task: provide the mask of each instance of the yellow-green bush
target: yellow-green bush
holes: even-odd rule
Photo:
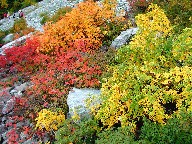
[[[46,131],[57,130],[62,123],[65,119],[65,116],[62,111],[56,112],[52,112],[51,110],[47,109],[43,109],[38,113],[38,117],[35,120],[37,121],[36,126],[36,128],[39,128],[41,130],[45,129]]]
[[[191,22],[190,18],[192,15],[192,1],[190,0],[158,0],[153,0],[153,2],[159,5],[164,9],[167,16],[174,27],[175,32],[181,33],[183,28],[188,27],[192,27],[192,20]]]
[[[144,116],[152,121],[163,124],[175,114],[179,116],[180,112],[183,111],[187,113],[192,111],[192,70],[190,58],[191,52],[191,42],[189,42],[191,38],[190,33],[191,29],[185,30],[178,38],[171,34],[171,27],[169,22],[163,11],[156,5],[152,5],[148,7],[150,11],[146,14],[138,15],[136,21],[140,29],[129,45],[119,49],[116,58],[117,65],[110,68],[113,72],[112,76],[105,80],[105,83],[102,84],[101,97],[102,102],[99,107],[95,108],[94,114],[96,118],[100,120],[106,126],[111,127],[118,123],[122,126],[131,126],[133,131],[136,130],[137,124]],[[184,66],[178,63],[180,59],[183,60],[178,53],[181,49],[185,56],[184,60],[188,62]],[[185,44],[183,47],[178,43]]]
[[[192,28],[187,28],[185,29],[184,29],[182,34],[179,35],[177,40],[174,42],[173,47],[173,51],[172,49],[173,56],[181,62],[186,65],[187,64],[192,64]]]
[[[131,48],[136,49],[134,48],[139,48],[142,50],[144,50],[147,45],[148,43],[149,45],[147,46],[151,49],[160,43],[162,42],[157,40],[160,36],[161,38],[165,37],[171,32],[172,28],[170,25],[170,23],[163,10],[158,7],[157,5],[151,4],[148,8],[148,12],[145,14],[140,14],[137,16],[136,17],[136,22],[139,29],[139,31],[132,41],[130,42]]]
[[[15,21],[13,26],[10,31],[14,33],[14,39],[16,39],[24,35],[30,34],[29,33],[34,31],[34,28],[30,27],[28,27],[26,22],[25,18],[21,18]]]

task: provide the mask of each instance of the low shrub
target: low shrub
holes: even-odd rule
[[[134,139],[135,138],[134,133],[130,132],[130,128],[128,127],[122,128],[120,127],[116,129],[116,130],[112,128],[109,130],[105,130],[100,133],[98,133],[98,137],[95,142],[97,144],[118,144],[116,143],[121,144],[129,143],[133,144],[136,143]]]
[[[110,7],[114,6],[107,3],[103,3],[103,7],[101,7],[96,3],[92,1],[87,1],[81,3],[77,5],[77,7],[72,9],[72,11],[68,13],[60,20],[54,24],[49,24],[45,27],[45,31],[44,35],[40,36],[41,44],[42,45],[38,48],[41,52],[50,54],[53,53],[60,51],[64,51],[72,45],[75,41],[82,40],[86,43],[86,50],[91,52],[97,49],[99,49],[102,44],[102,39],[104,36],[103,31],[102,33],[101,27],[107,31],[109,30],[107,23],[117,23],[123,20],[123,18],[121,17],[116,17],[115,15],[115,11]]]
[[[168,37],[170,34],[171,29],[169,21],[162,11],[156,5],[152,5],[148,8],[153,10],[144,15],[138,15],[137,19],[140,30],[133,38],[129,46],[122,47],[118,52],[116,58],[118,65],[113,66],[109,69],[112,71],[112,76],[105,80],[105,81],[102,85],[101,92],[102,90],[101,97],[102,102],[99,108],[97,106],[95,111],[95,117],[103,123],[103,125],[109,128],[116,124],[120,123],[122,127],[127,126],[132,127],[131,131],[135,131],[138,127],[138,123],[144,116],[154,122],[165,124],[167,120],[171,118],[174,113],[178,115],[183,111],[191,112],[191,74],[192,70],[190,61],[190,57],[186,56],[192,52],[185,46],[186,49],[181,48],[186,55],[185,60],[188,64],[178,66],[178,61],[180,61],[181,57],[174,57],[172,52],[173,52],[180,47],[177,43],[183,43],[187,40],[187,45],[191,46],[190,41],[190,35],[185,31],[182,39],[182,34],[177,39],[173,36]],[[150,26],[150,30],[145,24],[146,20],[148,20]],[[161,36],[157,36],[159,31],[164,31]],[[159,15],[155,13],[160,10]],[[163,21],[159,23],[156,23],[156,21]],[[152,18],[150,23],[150,17]],[[175,47],[176,44],[179,47]]]
[[[72,7],[67,7],[69,6],[62,8],[58,9],[58,11],[48,20],[51,21],[53,23],[55,23],[61,19],[64,15],[72,10]]]
[[[184,28],[188,27],[188,28],[192,27],[192,25],[190,19],[190,18],[192,14],[192,1],[190,0],[170,0],[166,1],[160,0],[153,0],[154,2],[155,3],[159,5],[164,10],[172,25],[174,25],[174,31],[177,33],[181,33]]]
[[[15,34],[14,39],[16,39],[22,36],[29,34],[29,33],[34,31],[34,28],[30,27],[28,27],[26,22],[25,18],[21,18],[19,19],[18,19],[15,21],[13,26],[10,31]]]
[[[97,121],[91,118],[88,119],[82,119],[80,123],[74,123],[73,120],[68,119],[63,123],[63,127],[61,127],[56,133],[55,139],[56,138],[55,144],[66,143],[83,144],[81,143],[92,144],[94,143],[96,138],[96,134],[100,129]]]
[[[4,45],[6,43],[3,41],[3,37],[4,38],[9,34],[11,33],[10,30],[8,30],[4,31],[0,30],[0,47]]]
[[[147,141],[151,143],[155,143],[162,144],[166,143],[169,144],[177,144],[181,143],[190,144],[192,140],[192,129],[191,131],[192,123],[192,114],[190,113],[191,114],[182,113],[181,117],[177,117],[175,116],[167,121],[166,125],[162,125],[160,124],[154,123],[146,119],[144,120],[144,124],[142,128],[141,129],[141,134],[139,139],[142,140]]]
[[[48,22],[50,18],[48,14],[49,13],[42,13],[41,12],[40,17],[42,17],[41,22],[40,20],[41,25],[43,25],[47,22]]]
[[[54,131],[58,129],[65,120],[65,116],[62,111],[59,111],[59,110],[55,112],[52,111],[48,109],[43,109],[38,113],[38,117],[34,120],[38,122],[36,124],[36,128],[37,128],[43,131],[45,129],[47,131]]]
[[[39,43],[37,39],[33,38],[35,39],[27,39],[26,44],[22,46],[16,47],[18,46],[13,47],[10,49],[6,49],[5,52],[6,55],[5,56],[1,55],[0,57],[1,59],[1,63],[0,65],[2,69],[9,69],[9,73],[16,72],[21,72],[26,75],[33,73],[36,71],[38,71],[38,66],[41,64],[36,60],[38,56],[38,55],[36,51],[36,47],[38,47]]]

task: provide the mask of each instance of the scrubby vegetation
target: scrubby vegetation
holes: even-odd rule
[[[41,12],[40,17],[42,17],[42,19],[40,23],[43,25],[44,24],[48,22],[54,23],[60,20],[66,13],[71,11],[73,9],[70,7],[63,7],[65,8],[60,8],[53,16],[49,16],[48,13],[42,13]]]
[[[10,33],[12,33],[14,35],[14,39],[13,40],[17,39],[18,38],[28,34],[35,31],[34,28],[30,27],[28,27],[25,19],[23,18],[19,18],[21,19],[17,19],[14,23],[13,27],[10,29],[5,31],[1,31],[0,29],[0,47],[6,43],[3,41],[3,38],[7,37],[5,36],[8,35]]]
[[[18,138],[19,131],[23,131],[28,134],[29,138],[35,133],[41,139],[47,133],[50,137],[50,143],[76,144],[111,143],[131,143],[135,144],[146,143],[166,143],[170,144],[177,143],[182,143],[189,144],[192,140],[192,121],[192,26],[187,22],[192,19],[188,17],[176,23],[175,19],[169,13],[174,12],[171,8],[174,2],[170,0],[167,5],[172,4],[166,9],[151,2],[142,1],[138,1],[132,4],[138,8],[138,2],[142,2],[146,8],[143,12],[134,8],[135,14],[139,14],[135,17],[136,24],[139,29],[136,35],[132,38],[130,43],[116,50],[109,47],[107,51],[100,50],[100,46],[109,46],[114,38],[124,29],[131,27],[129,20],[122,17],[116,17],[114,9],[116,2],[115,0],[104,0],[101,7],[92,1],[86,1],[81,3],[76,7],[69,11],[55,22],[46,24],[44,33],[38,33],[26,41],[25,45],[5,50],[5,56],[0,56],[0,71],[4,73],[4,77],[15,77],[12,81],[2,82],[1,87],[11,86],[15,81],[30,81],[33,85],[26,90],[23,97],[17,98],[12,118],[15,123],[24,119],[29,119],[35,126],[29,127],[16,128],[9,132],[9,141],[14,143],[19,141]],[[90,104],[95,100],[89,98],[88,103],[91,112],[89,117],[85,117],[80,120],[78,115],[71,118],[67,118],[68,107],[66,102],[69,91],[73,87],[83,88],[84,87],[101,89],[100,97],[101,103],[94,106]],[[191,1],[186,1],[182,3],[184,11],[191,9],[188,5]],[[182,12],[177,14],[182,17]]]
[[[9,13],[13,13],[19,11],[19,10],[28,6],[36,4],[38,2],[43,1],[41,0],[13,0],[15,1],[11,0],[0,0],[0,19],[3,18],[3,14],[6,13],[11,12]]]

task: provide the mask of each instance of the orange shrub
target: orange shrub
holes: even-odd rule
[[[61,48],[64,50],[77,40],[83,40],[86,44],[87,42],[86,48],[89,52],[90,51],[97,49],[101,46],[102,42],[102,39],[104,36],[103,32],[101,31],[101,27],[105,29],[106,32],[108,30],[107,25],[108,23],[113,22],[117,22],[123,20],[123,18],[121,17],[117,17],[115,16],[115,12],[113,8],[115,3],[111,4],[107,3],[107,1],[106,1],[100,6],[96,3],[92,1],[87,1],[79,4],[71,12],[66,14],[62,19],[54,24],[48,24],[44,27],[45,31],[40,37],[41,45],[38,49],[38,51],[40,51],[44,53],[49,53],[62,50],[61,49]]]

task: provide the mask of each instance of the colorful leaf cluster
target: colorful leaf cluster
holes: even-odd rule
[[[46,131],[50,131],[57,130],[58,128],[65,119],[65,116],[62,111],[58,112],[53,112],[47,109],[43,109],[38,113],[38,117],[35,120],[37,121],[36,126],[36,128],[39,128],[41,130],[45,129]]]
[[[181,33],[183,29],[187,27],[190,28],[192,27],[192,21],[190,20],[192,15],[192,1],[190,0],[169,0],[165,1],[159,0],[153,0],[153,2],[157,4],[163,8],[172,25],[174,25],[174,31],[177,33]]]
[[[129,45],[119,49],[116,58],[116,63],[119,65],[113,66],[108,70],[113,71],[112,76],[105,80],[105,81],[102,85],[102,92],[101,96],[102,102],[99,107],[97,107],[93,110],[97,119],[101,120],[104,126],[112,127],[116,124],[120,124],[122,127],[127,126],[131,126],[133,131],[137,129],[137,123],[145,117],[151,121],[163,124],[174,115],[179,116],[181,111],[188,113],[192,112],[191,111],[192,102],[191,104],[192,95],[191,86],[192,82],[191,54],[191,29],[186,29],[179,37],[175,37],[170,33],[171,29],[170,23],[162,10],[155,5],[150,5],[148,14],[137,15],[137,23],[140,29],[140,30],[132,40]],[[160,31],[162,35],[157,35]],[[183,53],[180,56],[179,52]]]
[[[152,48],[153,44],[154,46],[158,44],[157,42],[157,38],[160,37],[164,37],[168,36],[172,29],[172,28],[168,19],[163,10],[155,4],[151,4],[148,8],[148,12],[145,14],[140,14],[137,16],[136,17],[136,22],[139,29],[139,31],[136,35],[134,39],[130,42],[131,48],[136,49],[136,48],[140,48],[142,51],[148,45],[146,44],[150,44],[148,47]]]
[[[68,13],[60,20],[54,24],[50,25],[51,24],[47,24],[47,26],[45,26],[45,30],[44,35],[40,36],[41,44],[38,50],[45,53],[51,53],[57,51],[64,51],[73,43],[77,40],[83,40],[86,44],[86,48],[88,51],[92,51],[99,48],[102,44],[102,39],[104,35],[101,30],[101,26],[106,32],[108,28],[107,23],[116,22],[116,23],[123,20],[123,18],[121,17],[117,17],[116,18],[114,9],[112,9],[112,5],[105,3],[103,3],[101,7],[96,3],[92,1],[88,1],[78,4],[72,11]]]
[[[30,38],[32,39],[27,39],[26,44],[22,46],[15,46],[11,48],[6,49],[4,53],[6,54],[5,56],[1,55],[0,57],[1,61],[0,66],[2,69],[3,70],[7,68],[8,70],[9,68],[9,73],[14,72],[23,72],[23,74],[27,75],[36,71],[38,71],[41,64],[40,63],[44,61],[46,61],[47,58],[41,54],[37,53],[36,50],[36,49],[39,45],[39,43],[37,39],[35,38]],[[42,61],[39,60],[41,59]]]

